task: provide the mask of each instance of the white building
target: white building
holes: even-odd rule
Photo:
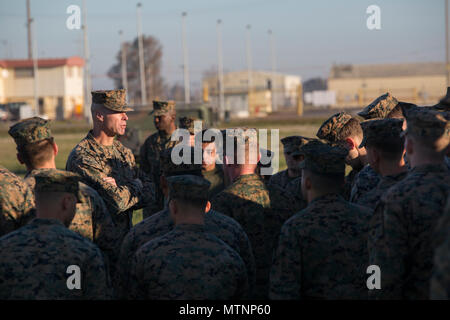
[[[39,59],[37,62],[38,69],[37,76],[37,90],[38,104],[36,107],[35,97],[33,70],[33,60],[26,59],[22,60],[0,60],[0,103],[19,102],[24,102],[32,107],[36,114],[46,115],[51,119],[65,119],[70,117],[75,114],[82,114],[83,98],[83,71],[84,61],[81,57],[74,57],[54,59]]]
[[[285,107],[291,107],[296,106],[298,87],[301,83],[301,78],[298,76],[261,71],[252,71],[250,75],[251,87],[248,86],[249,78],[248,71],[238,71],[234,72],[225,73],[223,82],[224,90],[224,104],[223,109],[219,111],[222,118],[225,111],[229,112],[231,117],[236,118],[254,116],[263,116],[273,111],[279,110]],[[207,98],[211,104],[219,109],[219,101],[218,78],[217,76],[208,77],[203,80],[203,85]]]

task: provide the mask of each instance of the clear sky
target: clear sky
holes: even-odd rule
[[[182,63],[181,14],[184,10],[188,13],[186,22],[191,86],[198,89],[203,71],[217,65],[216,20],[222,18],[224,69],[232,71],[246,68],[245,49],[245,26],[250,23],[253,64],[254,69],[271,70],[268,29],[272,29],[275,37],[278,71],[301,76],[303,80],[318,76],[327,77],[332,63],[391,63],[445,60],[445,0],[316,0],[312,1],[292,0],[172,0],[159,1],[142,0],[143,32],[157,37],[163,45],[163,77],[171,84],[183,81]],[[123,29],[125,39],[132,40],[136,35],[136,1],[116,0],[87,0],[87,13],[93,80],[93,89],[105,89],[112,86],[112,81],[107,78],[106,72],[114,62],[120,44],[118,30]],[[82,0],[31,0],[31,13],[36,22],[39,57],[63,57],[73,55],[82,55],[82,30],[70,30],[66,28],[67,7],[72,4],[82,6]],[[27,54],[26,19],[26,0],[0,0],[0,58],[25,58]],[[381,30],[368,30],[366,26],[366,8],[373,3],[381,8]]]

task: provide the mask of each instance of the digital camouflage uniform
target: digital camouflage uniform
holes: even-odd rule
[[[221,164],[216,164],[214,169],[209,171],[203,170],[202,169],[202,174],[204,178],[208,180],[211,184],[209,192],[210,197],[212,197],[221,192],[225,188],[224,175],[223,168]]]
[[[164,235],[174,229],[174,224],[170,216],[168,208],[147,218],[133,227],[124,239],[121,247],[117,279],[121,292],[126,286],[127,280],[133,255],[139,248],[147,242],[156,238]],[[216,211],[211,210],[205,214],[205,230],[210,233],[216,236],[227,244],[240,255],[244,262],[246,267],[248,276],[250,289],[253,288],[255,280],[255,265],[254,258],[250,242],[246,234],[242,228],[235,220]],[[171,148],[163,152],[161,159],[161,168],[165,176],[173,176],[181,174],[200,174],[201,165],[197,164],[190,164],[176,165],[171,162],[169,156]]]
[[[106,207],[102,199],[95,190],[80,182],[79,185],[81,203],[78,203],[75,215],[69,228],[73,231],[92,241],[99,246],[102,251],[106,254],[113,267],[120,248],[116,238],[117,234],[116,228],[111,216]],[[10,128],[9,133],[14,139],[19,149],[33,143],[52,138],[49,121],[38,117],[21,120]],[[27,173],[25,177],[25,181],[33,192],[35,187],[35,175],[42,173],[63,173],[56,169],[47,168],[45,169],[35,169]]]
[[[305,209],[296,214],[283,225],[278,245],[273,261],[270,278],[270,299],[362,299],[367,297],[367,289],[365,283],[365,272],[367,260],[367,228],[371,210],[350,203],[344,200],[341,195],[334,193],[328,193],[312,200]],[[345,174],[345,159],[347,151],[339,147],[333,147],[319,142],[309,144],[302,148],[306,159],[300,163],[300,168],[307,170],[319,175],[338,174]]]
[[[217,300],[246,298],[248,294],[248,282],[245,264],[237,252],[213,234],[209,233],[204,224],[177,224],[173,230],[148,242],[138,249],[133,259],[131,267],[130,285],[128,296],[133,299],[174,299]],[[202,177],[190,175],[181,175],[167,178],[170,199],[197,199],[207,200],[207,191],[210,184]]]
[[[270,179],[268,185],[269,186],[276,184],[284,190],[290,190],[290,193],[293,193],[292,189],[296,187],[295,183],[291,183],[301,175],[293,176],[295,177],[290,177],[288,173],[288,169],[275,173]],[[289,136],[281,139],[282,145],[283,143],[284,153],[290,155],[300,147],[308,139],[301,136]]]
[[[120,246],[117,229],[108,210],[103,200],[95,190],[79,181],[79,193],[80,203],[77,203],[75,215],[71,223],[68,228],[73,231],[96,244],[107,257],[107,266],[111,268],[112,273],[116,264]],[[25,180],[34,191],[35,181],[35,176],[47,172],[59,172],[62,170],[52,169],[36,169],[26,174]]]
[[[316,134],[319,139],[325,140],[331,144],[336,144],[339,142],[339,138],[340,132],[352,117],[351,115],[345,112],[340,112],[333,115],[323,123]],[[362,168],[358,169],[352,169],[350,173],[346,176],[344,185],[342,193],[344,199],[349,200],[350,198],[351,190],[357,175]]]
[[[150,205],[154,200],[154,185],[147,176],[137,169],[134,157],[130,149],[124,147],[119,141],[115,140],[111,146],[100,145],[94,138],[92,129],[83,140],[71,151],[66,164],[66,170],[78,173],[82,178],[83,182],[97,191],[104,201],[115,222],[119,234],[118,238],[122,239],[129,230],[132,224],[132,214],[134,210]],[[93,103],[98,103],[111,110],[119,112],[125,112],[131,110],[125,106],[125,90],[112,90],[110,91],[94,91],[92,95]],[[115,179],[117,187],[104,181],[107,176]],[[141,180],[142,184],[137,180]]]
[[[268,277],[272,252],[274,233],[277,227],[277,223],[276,218],[272,212],[270,206],[269,192],[260,176],[255,173],[253,174],[247,174],[236,177],[228,187],[211,199],[212,209],[222,213],[236,220],[243,228],[247,234],[252,246],[256,265],[256,285],[255,298],[263,298],[267,297]]]
[[[370,297],[384,299],[429,299],[430,278],[433,266],[433,248],[432,241],[434,228],[443,211],[450,189],[450,174],[445,164],[425,164],[412,168],[404,179],[389,189],[382,197],[370,222],[369,243],[369,264],[379,265],[381,272],[381,290],[371,290]],[[437,112],[415,108],[406,113],[408,126],[406,134],[418,137],[426,137],[430,139],[436,139],[444,136],[448,137],[449,126],[447,120]]]
[[[160,166],[159,167],[160,159],[160,155],[162,151],[175,146],[179,141],[171,141],[171,134],[167,134],[162,131],[157,131],[157,132],[149,136],[141,147],[140,152],[140,169],[150,176],[155,184],[156,189],[155,192],[156,201],[152,206],[145,208],[143,214],[144,218],[163,209],[164,205],[163,196],[159,186]],[[153,111],[150,112],[150,115],[159,116],[170,112],[175,109],[175,102],[171,101],[153,101]]]
[[[434,266],[430,288],[430,298],[437,300],[450,300],[450,232],[449,234],[450,226],[450,195],[447,200],[447,204],[445,208],[444,213],[438,224],[435,234],[440,238],[442,237],[442,242],[437,242],[437,247],[434,252]]]
[[[375,172],[368,164],[359,174],[352,189],[352,193],[350,201],[374,209],[382,194],[390,188],[391,186],[405,178],[407,174],[407,169],[405,165],[404,171],[397,174],[382,176]],[[360,147],[366,146],[367,149],[374,145],[383,150],[383,147],[390,142],[403,144],[401,136],[403,120],[397,119],[373,119],[361,123],[364,133],[364,137]],[[362,184],[360,179],[365,172],[365,169],[373,171],[374,175],[372,176],[368,175],[364,180],[366,183]]]
[[[25,226],[0,238],[0,295],[0,299],[104,299],[111,298],[110,284],[101,252],[95,245],[79,235],[68,229],[58,220],[53,219],[35,218]],[[59,192],[74,193],[78,198],[78,185],[79,177],[72,173],[62,171],[60,172],[44,172],[36,176],[36,192]],[[69,266],[78,266],[81,274],[81,289],[70,290],[67,284],[72,282],[69,278],[74,271],[67,272]]]
[[[35,216],[34,207],[34,199],[33,192],[23,180],[5,168],[0,165],[0,237],[23,226]]]

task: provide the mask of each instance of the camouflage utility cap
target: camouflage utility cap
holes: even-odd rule
[[[167,178],[168,185],[169,191],[169,198],[172,199],[176,198],[176,199],[199,200],[208,200],[208,191],[211,183],[207,180],[202,177],[194,175],[178,175]]]
[[[18,146],[24,146],[24,145],[44,140],[52,137],[51,132],[49,126],[49,121],[38,117],[33,117],[21,121],[10,127],[8,132],[13,138]]]
[[[194,122],[197,121],[202,121],[191,117],[183,117],[179,119],[179,126],[180,128],[188,130],[191,135],[194,135]],[[203,126],[203,121],[202,124]]]
[[[349,151],[341,147],[329,145],[318,140],[314,140],[304,146],[301,150],[305,157],[305,158],[299,165],[299,169],[306,169],[318,174],[345,174],[345,159]]]
[[[195,157],[194,158],[195,153],[195,149],[191,147],[181,149],[179,156],[182,157],[184,150],[188,150],[186,151],[191,154],[186,164],[183,162],[179,164],[175,164],[172,160],[172,152],[174,148],[165,149],[160,156],[160,167],[162,171],[166,177],[174,175],[190,174],[191,175],[201,174],[202,167],[202,163],[196,164],[194,163]]]
[[[323,123],[319,129],[316,135],[318,138],[326,140],[332,143],[336,143],[338,140],[339,134],[342,129],[348,122],[353,117],[349,114],[344,112],[340,112],[335,114]]]
[[[36,184],[35,185],[35,192],[62,192],[71,193],[75,195],[80,203],[79,188],[79,182],[81,178],[78,174],[68,171],[60,170],[56,169],[54,170],[44,171],[39,173],[35,177]]]
[[[150,115],[159,116],[169,113],[171,111],[175,110],[175,102],[173,101],[153,101],[153,110],[149,113]]]
[[[289,137],[282,138],[281,141],[283,145],[284,151],[284,152],[291,153],[295,150],[299,149],[298,148],[302,143],[302,139],[305,139],[301,136],[287,136]]]
[[[450,116],[449,112],[441,112],[428,108],[418,107],[409,109],[405,116],[406,116],[407,124],[407,128],[404,132],[415,136],[436,139],[436,140],[444,136],[449,137],[450,126],[448,120]]]
[[[120,89],[116,90],[100,90],[91,92],[92,96],[92,104],[99,104],[112,111],[117,112],[122,112],[133,111],[132,108],[127,107],[126,100],[126,89]]]
[[[357,114],[367,120],[377,118],[386,118],[391,111],[396,107],[398,103],[397,99],[388,92],[385,94],[377,98],[360,112]]]
[[[403,119],[393,119],[375,119],[361,122],[361,126],[363,130],[364,136],[359,148],[365,147],[367,143],[371,143],[382,144],[383,142],[395,140],[400,140],[401,136],[400,135],[402,131]]]
[[[301,137],[301,139],[298,145],[294,146],[296,147],[292,149],[291,154],[294,157],[302,154],[301,150],[303,146],[304,146],[309,143],[318,139],[309,138],[305,137]]]

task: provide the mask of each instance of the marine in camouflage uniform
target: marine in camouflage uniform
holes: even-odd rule
[[[141,147],[140,152],[140,169],[150,176],[154,182],[156,187],[155,194],[156,199],[153,205],[144,209],[143,216],[145,218],[163,209],[164,205],[163,196],[159,184],[160,169],[159,164],[160,155],[163,150],[173,147],[179,142],[177,141],[172,141],[171,138],[173,132],[167,132],[163,130],[158,130],[157,132],[149,136]],[[170,116],[171,113],[175,114],[175,101],[153,101],[153,109],[149,114],[154,116],[155,125],[156,127],[156,118]],[[177,128],[174,124],[174,130]]]
[[[93,244],[79,235],[67,229],[63,222],[68,217],[63,217],[60,211],[52,214],[59,214],[60,218],[48,218],[37,211],[37,217],[25,226],[0,238],[0,299],[23,299],[27,300],[36,299],[106,299],[111,298],[111,293],[109,280],[100,250]],[[71,193],[78,197],[78,185],[79,177],[72,173],[63,171],[48,171],[36,176],[36,192],[57,193]],[[81,288],[70,290],[67,285],[71,282],[68,267],[74,265],[80,268]]]
[[[23,226],[35,216],[34,207],[34,198],[32,190],[29,187],[22,179],[0,165],[0,237]]]
[[[141,222],[133,227],[124,239],[121,248],[118,268],[119,272],[116,277],[116,281],[119,285],[122,297],[126,291],[130,267],[133,256],[139,248],[147,242],[156,238],[164,235],[173,230],[175,226],[173,221],[170,216],[169,209],[165,209],[145,219]],[[252,290],[255,282],[255,265],[254,258],[250,242],[246,234],[240,225],[235,220],[216,211],[210,210],[205,215],[205,230],[210,233],[216,236],[227,244],[240,255],[245,264],[248,276],[250,290]],[[172,149],[168,149],[163,152],[160,157],[162,173],[165,178],[182,174],[201,175],[201,166],[198,164],[186,164],[176,165],[171,161],[170,154]],[[191,156],[193,156],[193,149],[191,149]]]
[[[80,192],[79,196],[81,202],[77,204],[75,215],[69,227],[69,229],[96,243],[108,258],[108,261],[112,267],[116,264],[117,255],[120,248],[117,237],[117,232],[116,227],[109,212],[106,207],[103,200],[95,190],[80,182],[79,187]],[[53,139],[49,125],[50,121],[37,117],[25,119],[10,127],[9,133],[15,140],[20,157],[27,158],[26,164],[28,171],[25,177],[25,181],[33,191],[35,187],[35,176],[42,173],[62,172],[55,168],[54,157],[51,158],[51,168],[37,168],[35,162],[29,158],[33,156],[27,154],[26,147],[43,141],[47,139]]]
[[[306,299],[363,299],[367,297],[367,290],[365,281],[367,257],[367,224],[372,210],[346,202],[338,192],[340,188],[337,179],[334,187],[330,178],[327,185],[334,188],[322,191],[321,187],[312,185],[316,196],[308,195],[308,206],[293,216],[283,225],[274,257],[270,277],[270,298],[275,300]],[[338,176],[343,180],[345,173],[345,157],[348,151],[339,147],[333,147],[319,142],[308,144],[302,149],[305,155],[305,160],[299,164],[303,170],[302,179],[309,179],[310,173],[323,177]]]
[[[351,190],[350,199],[351,202],[358,203],[358,199],[375,188],[380,181],[380,176],[368,163],[356,176]],[[377,98],[360,112],[357,114],[366,120],[381,118],[388,118],[390,114],[398,104],[397,98],[396,100],[389,92]]]
[[[213,209],[226,215],[236,220],[243,228],[250,240],[255,258],[256,268],[256,283],[255,298],[259,299],[267,297],[268,280],[274,237],[278,224],[277,217],[271,212],[269,192],[264,182],[258,174],[254,173],[249,173],[236,176],[230,185],[211,200]],[[227,137],[235,139],[233,131],[228,130]],[[247,136],[249,131],[245,127],[243,130],[243,136]],[[250,143],[250,138],[244,139],[246,144]],[[235,140],[235,145],[240,144]],[[225,154],[229,154],[226,148]],[[249,165],[247,159],[245,165]]]
[[[342,135],[341,133],[346,126],[350,124],[350,121],[358,121],[346,112],[340,112],[333,115],[323,123],[316,134],[319,139],[327,140],[326,141],[331,144],[336,144],[343,145],[345,141],[342,141]],[[344,187],[342,193],[343,197],[347,200],[350,199],[351,190],[354,183],[357,175],[361,170],[364,166],[364,161],[360,159],[358,167],[353,167],[350,173],[346,176],[345,181]]]
[[[202,174],[204,178],[208,180],[211,184],[209,191],[209,194],[211,198],[220,192],[225,188],[225,181],[223,168],[222,164],[218,164],[216,155],[217,147],[222,147],[215,144],[215,136],[211,135],[210,137],[205,135],[206,129],[202,131],[201,136],[203,156],[202,157]],[[215,131],[218,136],[222,133],[216,129],[208,129],[214,133]]]
[[[279,217],[279,225],[278,232],[281,231],[281,226],[292,216],[297,212],[305,208],[307,204],[305,199],[303,198],[301,190],[301,171],[300,169],[299,174],[296,178],[290,178],[284,185],[282,182],[278,183],[278,179],[273,176],[269,183],[268,187],[270,195],[272,211]],[[314,139],[298,136],[294,136],[295,141],[289,140],[285,140],[284,144],[286,153],[286,148],[291,156],[298,159],[298,163],[302,161],[303,155],[300,149],[305,145]],[[278,234],[276,234],[274,247],[277,245]],[[286,172],[285,177],[288,177],[287,170],[281,172]],[[276,180],[272,181],[273,177]]]
[[[291,188],[295,188],[296,184],[292,182],[297,178],[301,176],[296,167],[298,165],[297,161],[290,161],[290,157],[292,157],[292,153],[298,149],[308,138],[300,136],[289,136],[281,139],[284,150],[284,155],[288,168],[273,175],[272,176],[269,181],[268,186],[275,185],[279,186],[282,190],[291,190],[288,192],[293,193]]]
[[[248,281],[245,265],[238,253],[217,237],[207,231],[207,227],[203,223],[189,224],[175,220],[175,228],[171,231],[144,244],[134,255],[131,270],[129,297],[133,299],[193,299],[197,300],[210,299],[218,300],[246,298],[248,293]],[[172,176],[167,179],[170,199],[180,201],[179,208],[189,201],[207,201],[209,182],[202,177],[191,175]],[[201,210],[198,215],[202,216]]]
[[[438,238],[437,247],[434,252],[434,266],[430,288],[430,298],[436,300],[450,300],[450,232],[449,234],[450,226],[450,195],[447,200],[447,204],[445,208],[444,213],[438,224],[438,226],[435,233]],[[442,239],[442,241],[438,241]]]
[[[361,123],[364,133],[364,137],[360,146],[369,149],[373,148],[380,151],[388,152],[392,155],[398,155],[398,159],[391,160],[386,158],[378,160],[381,163],[388,164],[393,161],[395,170],[388,174],[383,174],[383,172],[375,172],[380,178],[378,184],[374,187],[362,194],[360,192],[356,200],[350,201],[363,206],[374,208],[384,192],[385,192],[392,186],[407,176],[407,169],[402,159],[404,140],[401,136],[403,120],[397,119],[375,119],[366,121]],[[359,186],[356,182],[352,190]],[[381,157],[385,154],[382,153],[378,155]],[[404,165],[400,167],[399,161]],[[372,170],[376,170],[369,165]],[[397,146],[403,146],[400,148]],[[370,156],[368,156],[370,162]],[[361,191],[360,187],[358,190]]]
[[[450,174],[443,162],[443,150],[448,147],[449,131],[448,119],[438,112],[421,108],[412,108],[406,115],[407,122],[406,141],[408,156],[408,138],[415,144],[421,143],[428,146],[433,146],[433,159],[439,160],[439,153],[442,157],[442,163],[419,160],[420,165],[411,164],[412,168],[404,179],[389,189],[382,197],[370,222],[369,243],[369,264],[379,265],[381,272],[381,290],[373,290],[369,293],[372,298],[387,299],[429,299],[430,278],[433,266],[433,248],[432,241],[434,228],[443,211],[450,189]],[[427,155],[420,154],[418,150],[414,149],[415,157],[430,157],[431,153]]]
[[[127,127],[124,135],[120,136],[117,137],[118,141],[122,143],[124,147],[129,148],[132,152],[135,158],[136,163],[139,164],[140,162],[140,157],[139,152],[140,154],[141,140],[141,132],[139,129],[135,128],[131,128]]]
[[[149,177],[137,168],[134,157],[130,149],[124,147],[117,139],[109,146],[100,144],[94,138],[92,129],[83,140],[71,151],[66,164],[66,170],[78,173],[82,178],[83,182],[98,192],[105,202],[114,222],[117,226],[118,238],[122,239],[132,226],[132,211],[150,205],[154,202],[154,186]],[[126,107],[125,90],[111,90],[109,91],[92,91],[92,98],[93,104],[100,105],[109,110],[118,113],[124,113],[133,109]],[[115,178],[116,186],[104,180],[104,179],[110,177]]]

